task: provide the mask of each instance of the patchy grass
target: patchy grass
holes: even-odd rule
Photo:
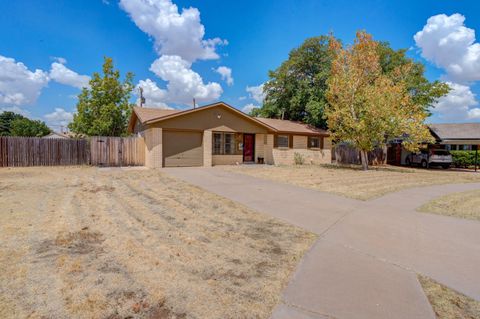
[[[428,170],[388,166],[372,168],[368,171],[362,171],[359,167],[353,166],[319,165],[289,166],[273,166],[267,165],[261,166],[257,165],[253,166],[242,165],[238,166],[224,166],[222,169],[286,183],[290,183],[299,186],[337,194],[355,199],[366,200],[381,196],[388,193],[408,188],[440,184],[457,183],[480,182],[480,174],[465,172],[438,170]]]
[[[252,211],[245,207],[155,171],[141,170],[107,171],[85,168],[34,168],[0,169],[0,270],[0,318],[32,317],[88,318],[268,318],[274,306],[279,302],[280,294],[296,264],[315,239],[315,235],[280,221]]]
[[[449,216],[468,219],[476,220],[480,221],[480,190],[475,190],[471,191],[450,194],[440,197],[429,202],[420,207],[418,210],[422,212],[432,213]]]
[[[436,282],[430,278],[418,275],[418,278],[433,309],[436,315],[437,319],[476,319],[480,318],[480,302],[474,300],[462,294]]]

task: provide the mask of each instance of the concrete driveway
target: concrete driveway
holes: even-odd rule
[[[272,317],[276,319],[291,318],[436,318],[416,277],[419,272],[475,299],[480,300],[480,222],[415,212],[415,208],[436,197],[449,193],[480,188],[480,184],[444,185],[405,190],[370,201],[359,201],[317,191],[225,171],[218,168],[169,168],[164,171],[207,190],[241,203],[256,210],[284,220],[318,234],[319,238],[301,262],[283,295],[283,302],[276,308]]]

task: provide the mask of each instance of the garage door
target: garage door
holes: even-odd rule
[[[165,167],[195,166],[203,166],[203,160],[202,133],[198,132],[189,132],[163,131],[163,163]]]

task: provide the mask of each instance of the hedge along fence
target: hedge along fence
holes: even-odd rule
[[[467,168],[475,165],[475,155],[476,151],[452,151],[454,150],[450,151],[452,155],[453,165],[456,167],[462,167]],[[478,158],[477,159],[477,165],[479,165],[480,163],[480,159]],[[480,153],[479,155],[478,157],[480,157]]]

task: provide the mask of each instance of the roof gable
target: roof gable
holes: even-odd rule
[[[195,108],[184,110],[170,110],[150,108],[146,108],[134,107],[134,111],[130,120],[129,127],[128,127],[130,132],[133,131],[134,124],[137,119],[143,124],[152,124],[197,112],[202,112],[202,111],[218,107],[226,108],[227,109],[247,120],[253,122],[258,125],[267,129],[275,131],[275,129],[253,117],[250,116],[227,104],[222,102],[215,103]]]
[[[450,123],[446,124],[430,124],[428,125],[433,134],[441,140],[469,140],[471,139],[476,140],[480,140],[480,123]]]
[[[200,112],[214,108],[223,108],[250,122],[254,123],[267,130],[280,133],[284,133],[304,135],[320,135],[329,136],[328,132],[322,129],[319,129],[304,123],[286,120],[254,117],[244,113],[237,109],[223,102],[218,102],[196,108],[181,110],[150,108],[134,107],[128,128],[129,132],[133,132],[134,127],[137,119],[143,124],[151,124],[169,120],[188,115],[189,114]]]

